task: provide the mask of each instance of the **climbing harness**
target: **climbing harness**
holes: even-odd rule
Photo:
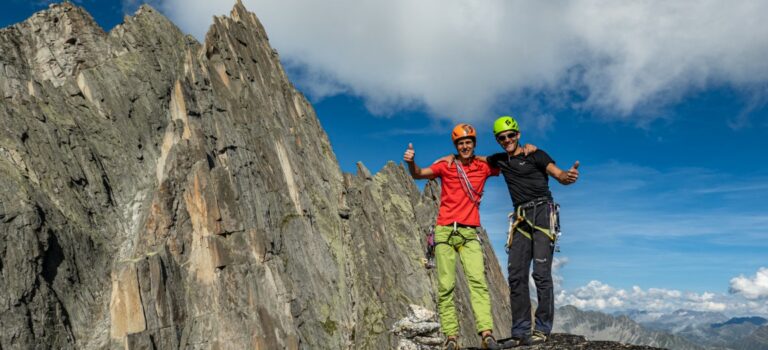
[[[426,269],[431,269],[435,267],[435,247],[440,244],[446,244],[458,252],[464,246],[469,242],[476,241],[482,245],[482,241],[480,236],[477,233],[474,238],[467,238],[459,232],[459,228],[470,228],[477,229],[477,227],[461,225],[454,221],[452,231],[445,241],[437,242],[435,239],[435,226],[432,225],[426,237],[427,245],[426,254],[426,258],[422,258],[422,262]],[[450,243],[453,236],[457,236],[463,239],[461,243],[455,245]]]
[[[540,197],[522,204],[516,207],[515,211],[508,215],[509,220],[509,224],[507,241],[505,246],[507,250],[511,247],[514,231],[520,231],[522,235],[531,240],[531,235],[533,231],[538,230],[547,235],[554,244],[556,253],[560,251],[559,247],[558,240],[561,235],[559,217],[560,206],[548,197]],[[537,226],[527,217],[532,217],[535,222],[537,209],[546,203],[549,214],[549,228]],[[525,221],[528,227],[532,228],[532,232],[528,232],[518,226]],[[527,215],[532,208],[531,215]]]
[[[476,229],[476,227],[459,225],[456,221],[453,224],[453,229],[451,233],[444,242],[436,242],[436,244],[445,244],[450,246],[456,251],[458,251],[469,242],[473,241],[477,241],[478,243],[482,244],[479,234],[474,238],[467,238],[458,231],[459,227]],[[461,244],[456,245],[450,244],[451,238],[458,235],[462,240]]]

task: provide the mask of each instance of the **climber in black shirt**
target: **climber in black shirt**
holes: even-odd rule
[[[508,263],[508,275],[513,323],[511,336],[521,345],[541,343],[546,341],[551,331],[554,317],[554,297],[552,273],[552,258],[559,229],[558,206],[553,200],[549,188],[548,179],[550,175],[563,185],[570,185],[578,179],[578,161],[567,171],[561,170],[547,153],[540,149],[526,156],[518,145],[520,134],[517,122],[511,116],[505,116],[496,120],[493,131],[499,144],[505,151],[486,158],[490,166],[501,169],[516,211],[510,214],[510,228],[507,241]],[[535,326],[531,327],[531,307],[528,278],[530,266],[533,260],[533,278],[536,285],[538,304],[535,315]]]

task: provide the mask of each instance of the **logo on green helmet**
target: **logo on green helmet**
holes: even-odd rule
[[[519,127],[516,120],[510,116],[503,116],[499,118],[494,122],[493,131],[494,135],[498,135],[499,133],[512,130],[515,131],[519,131]]]

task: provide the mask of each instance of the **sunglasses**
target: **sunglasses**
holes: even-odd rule
[[[512,132],[505,134],[501,134],[496,137],[496,138],[499,142],[503,142],[507,140],[507,139],[511,140],[515,138],[519,133],[517,132]]]

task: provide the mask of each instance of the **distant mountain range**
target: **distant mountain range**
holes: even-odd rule
[[[764,325],[757,329],[753,332],[748,337],[737,343],[738,349],[763,350],[768,350],[768,325]]]
[[[633,318],[631,314],[626,315],[642,325],[647,329],[666,332],[676,334],[683,332],[693,327],[705,326],[706,329],[712,324],[719,323],[723,323],[729,320],[727,316],[718,312],[708,312],[685,310],[680,309],[668,314],[662,314],[654,320],[646,320],[642,318]]]
[[[606,340],[641,345],[683,350],[705,350],[705,347],[699,346],[686,339],[667,332],[649,330],[625,315],[616,316],[594,311],[583,311],[573,306],[569,305],[558,308],[555,319],[554,331],[582,335],[591,340]]]
[[[732,318],[726,322],[722,323],[715,323],[710,326],[714,328],[719,328],[725,326],[739,324],[752,324],[758,326],[765,325],[768,321],[767,319],[760,317],[752,316],[754,317],[744,317]]]
[[[698,345],[713,348],[736,349],[757,349],[756,345],[745,347],[738,344],[744,341],[761,326],[765,325],[768,320],[761,317],[747,317],[729,318],[720,312],[705,312],[680,309],[669,314],[663,314],[652,321],[642,318],[633,319],[645,328],[652,330],[666,332],[682,337]],[[768,342],[763,346],[768,349]],[[627,317],[632,318],[631,313]]]
[[[564,332],[582,335],[592,340],[609,340],[635,344],[685,350],[690,349],[723,350],[768,350],[768,320],[759,316],[730,318],[720,312],[706,312],[687,310],[678,310],[668,314],[641,310],[626,310],[609,314],[592,311],[584,311],[570,305],[559,308],[555,323],[555,332]]]

